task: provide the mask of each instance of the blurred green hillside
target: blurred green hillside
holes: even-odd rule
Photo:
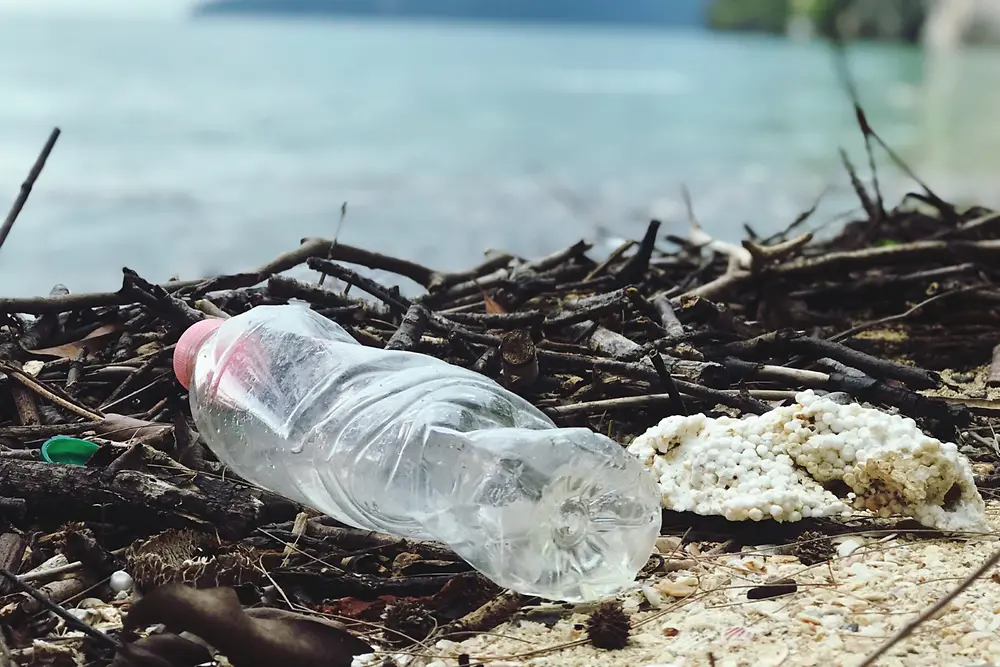
[[[848,39],[865,39],[915,42],[919,40],[921,28],[927,16],[925,3],[919,0],[711,0],[708,12],[708,24],[712,29],[770,33],[775,34],[787,33],[792,26],[808,26],[816,34],[827,37],[839,34]]]

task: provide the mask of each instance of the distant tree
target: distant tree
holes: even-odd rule
[[[783,33],[786,29],[791,13],[789,0],[713,0],[709,7],[707,19],[709,27],[720,30],[727,30],[772,33]]]
[[[927,9],[925,0],[711,0],[707,17],[709,26],[715,29],[760,32],[776,34],[784,32],[793,16],[804,16],[812,21],[817,34],[828,37],[840,35],[847,39],[879,39],[915,42],[919,39],[922,26],[926,18]]]

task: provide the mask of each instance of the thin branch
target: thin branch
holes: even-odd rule
[[[61,129],[57,127],[52,130],[49,137],[38,156],[27,177],[21,186],[19,194],[12,206],[0,230],[0,247],[2,247],[14,224],[25,204],[57,140],[61,133]]]

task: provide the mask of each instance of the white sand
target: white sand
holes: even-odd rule
[[[698,591],[682,600],[665,596],[661,610],[652,610],[647,602],[632,615],[633,631],[629,647],[618,651],[601,651],[587,644],[532,653],[542,649],[586,638],[581,629],[587,615],[574,614],[551,629],[536,621],[517,620],[462,643],[439,642],[432,659],[415,661],[433,667],[451,667],[462,652],[491,667],[513,666],[692,667],[713,665],[731,667],[854,666],[983,563],[1000,545],[995,539],[912,541],[891,534],[845,538],[860,546],[852,553],[829,563],[806,568],[793,556],[763,554],[746,549],[743,554],[701,555],[697,547],[675,557],[697,560],[692,568],[657,575],[660,588],[696,586]],[[979,579],[934,619],[926,623],[877,662],[878,666],[973,666],[1000,664],[1000,574]],[[795,594],[753,602],[746,598],[747,587],[785,577],[793,577],[800,586]],[[988,502],[992,528],[1000,530],[1000,502]],[[846,553],[849,543],[839,547]]]

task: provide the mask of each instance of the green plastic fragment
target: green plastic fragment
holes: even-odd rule
[[[55,436],[46,441],[42,446],[41,451],[42,458],[47,462],[53,463],[84,466],[99,448],[97,444],[89,441],[67,436]]]

